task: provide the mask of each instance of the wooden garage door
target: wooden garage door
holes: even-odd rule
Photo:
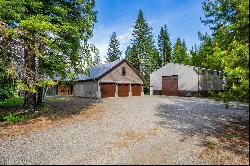
[[[143,85],[137,84],[133,84],[131,85],[132,91],[132,96],[141,96],[142,86]]]
[[[115,93],[116,87],[115,83],[102,83],[100,86],[101,92],[101,96],[102,98],[109,97],[115,97]]]
[[[118,96],[121,97],[125,97],[129,96],[129,90],[130,92],[129,85],[130,84],[118,84]]]
[[[163,95],[172,96],[178,96],[178,76],[163,76],[162,79],[162,87]]]

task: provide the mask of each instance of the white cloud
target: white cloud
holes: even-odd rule
[[[133,28],[129,28],[128,30],[123,33],[119,34],[118,35],[118,39],[120,42],[120,48],[123,53],[124,56],[125,54],[125,52],[127,48],[130,43],[132,38],[132,34]]]
[[[122,27],[120,26],[118,27],[112,27],[108,29],[105,29],[101,27],[96,27],[96,30],[94,31],[94,35],[92,39],[89,41],[92,43],[98,48],[102,63],[106,62],[105,61],[105,56],[106,56],[109,43],[109,39],[112,32],[116,32],[118,39],[120,43],[120,50],[121,50],[123,54],[121,55],[124,57],[126,49],[130,42],[130,39],[132,39],[132,32],[133,28]]]

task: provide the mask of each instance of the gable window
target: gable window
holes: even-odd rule
[[[126,68],[124,67],[122,67],[122,76],[125,76],[126,74]]]

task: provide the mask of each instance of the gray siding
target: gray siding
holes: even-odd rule
[[[125,83],[138,83],[143,84],[143,80],[134,72],[126,62],[124,62],[111,71],[106,75],[102,78],[101,77],[100,82],[108,82]],[[126,75],[123,76],[122,74],[122,70],[123,66],[126,70]]]
[[[94,98],[98,98],[100,97],[100,93],[98,91],[98,82],[96,81],[86,81],[82,82],[79,82],[74,85],[74,89],[73,92],[74,96],[87,97]]]
[[[178,75],[178,90],[188,90],[197,91],[198,89],[198,74],[194,71],[193,67],[187,66],[171,63],[168,64],[157,70],[150,75],[150,84],[151,90],[162,90],[162,76],[165,76]]]
[[[202,70],[197,68],[197,67],[186,65],[170,63],[153,72],[150,76],[150,94],[153,94],[153,90],[158,90],[158,91],[162,90],[162,76],[165,76],[178,75],[178,90],[181,91],[201,91],[216,90],[220,90],[222,89],[223,79],[221,79],[217,72],[217,71],[210,72],[209,73],[207,69],[205,69],[202,75]]]

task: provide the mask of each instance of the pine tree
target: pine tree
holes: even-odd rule
[[[166,63],[170,62],[172,47],[171,49],[171,44],[168,32],[167,31],[167,27],[165,24],[162,28],[161,26],[160,35],[158,37],[158,48],[160,55],[161,60],[161,64],[162,66],[168,64]]]
[[[198,55],[198,51],[196,43],[194,47],[192,46],[191,50],[189,51],[190,57],[190,65],[191,65],[199,67],[201,66],[200,63],[201,59],[200,61],[200,56]]]
[[[116,60],[121,59],[122,52],[119,49],[120,44],[117,38],[117,36],[115,32],[114,31],[110,37],[109,46],[107,55],[106,60],[107,62],[111,62]]]
[[[131,47],[129,45],[125,53],[125,59],[127,59],[134,68],[138,71],[140,71],[140,60],[137,53],[136,54],[136,49],[134,45]]]
[[[97,65],[101,63],[101,59],[99,54],[97,53],[98,54],[94,54],[94,58],[92,59],[94,59],[92,63],[93,66]]]
[[[144,88],[148,90],[149,88],[149,74],[160,66],[159,59],[160,58],[155,58],[153,57],[158,56],[158,53],[155,47],[154,43],[155,43],[153,38],[152,29],[148,24],[144,18],[144,16],[142,10],[139,10],[139,13],[136,21],[134,27],[132,35],[133,37],[132,42],[130,47],[127,48],[131,49],[126,51],[128,53],[127,57],[130,63],[133,64],[133,68],[134,66],[143,77],[144,75],[145,81]]]
[[[71,71],[72,67],[77,72],[81,66],[81,61],[84,57],[85,54],[79,54],[79,50],[81,49],[81,41],[88,41],[92,35],[94,24],[96,20],[96,11],[94,10],[95,0],[75,1],[36,0],[37,1],[27,0],[23,1],[17,0],[13,0],[9,1],[5,0],[0,0],[0,36],[1,40],[7,40],[7,43],[12,43],[14,41],[21,46],[17,49],[24,49],[21,51],[23,58],[18,57],[16,53],[12,61],[16,60],[21,62],[23,66],[22,75],[18,88],[25,92],[24,102],[24,106],[33,110],[37,105],[37,93],[40,87],[43,87],[46,82],[47,86],[50,82],[45,79],[45,76],[52,78],[56,75],[63,80],[73,75]],[[16,44],[8,50],[12,52],[16,50]],[[6,30],[2,31],[4,26]]]
[[[183,64],[187,64],[188,62],[187,48],[184,39],[182,42],[181,39],[178,37],[176,42],[173,48],[171,60],[171,62]]]

